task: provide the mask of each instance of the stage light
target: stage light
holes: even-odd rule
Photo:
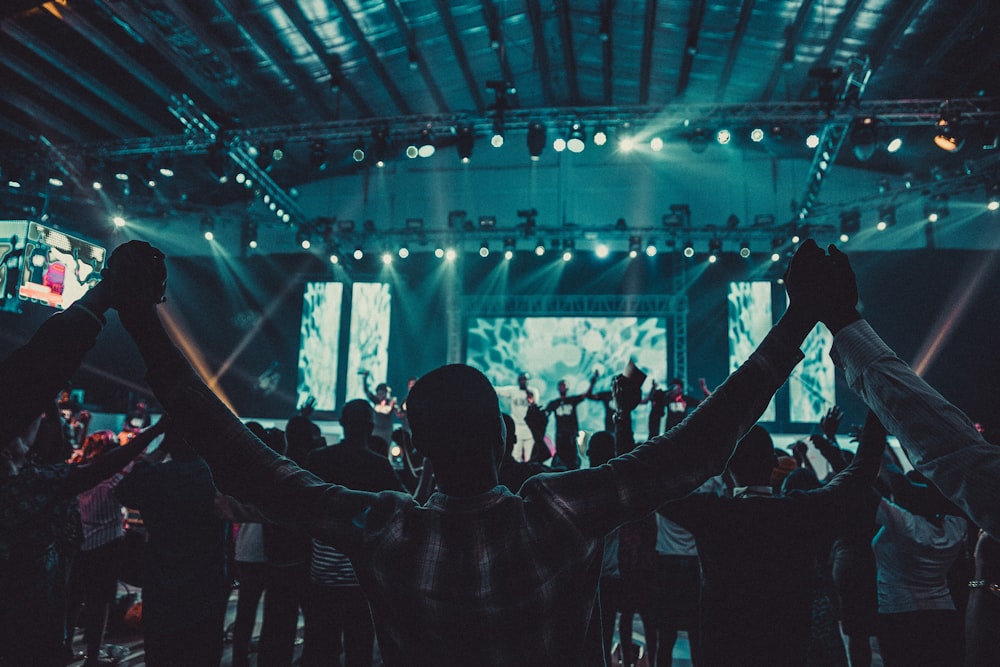
[[[353,252],[352,256],[355,260],[359,261],[364,258],[364,252],[361,246],[357,246]]]
[[[359,163],[364,161],[366,155],[364,143],[362,139],[359,137],[355,144],[354,148],[352,152],[352,158],[354,161]]]
[[[557,152],[563,152],[566,148],[566,140],[562,137],[556,137],[553,141],[553,150]]]
[[[503,146],[504,142],[504,123],[502,111],[498,110],[494,119],[493,128],[493,133],[491,139],[491,145],[495,148],[499,148]]]
[[[750,138],[753,143],[758,143],[762,142],[765,136],[764,130],[760,128],[753,128],[750,133]]]
[[[436,150],[430,130],[425,128],[421,132],[419,143],[418,152],[419,157],[426,158],[433,156]]]
[[[327,150],[325,142],[317,140],[313,142],[310,147],[309,158],[308,158],[310,167],[315,170],[322,171],[326,169],[328,165],[328,159]]]
[[[335,265],[339,263],[340,259],[338,254],[335,252],[331,252],[329,255],[329,259],[330,263]]]
[[[468,164],[471,160],[471,155],[474,143],[474,134],[471,126],[466,125],[459,127],[456,143],[456,147],[461,163]]]
[[[654,242],[650,240],[645,248],[645,252],[647,256],[652,257],[657,254],[657,248]]]
[[[441,247],[436,247],[434,251],[434,254],[436,258],[441,259],[444,257],[445,252],[443,248]]]
[[[529,152],[530,159],[533,161],[538,161],[543,151],[546,140],[546,128],[544,124],[538,121],[534,121],[529,124],[526,142]]]
[[[296,234],[296,242],[305,250],[310,249],[311,245],[310,233],[309,229],[300,226]]]
[[[116,215],[112,217],[112,221],[115,227],[120,228],[125,227],[127,223],[125,219],[120,215]]]
[[[490,252],[487,241],[483,241],[479,249],[479,254],[483,259],[489,256]]]
[[[929,222],[936,222],[940,219],[949,215],[950,211],[948,204],[948,199],[947,195],[935,195],[924,205],[924,214]]]
[[[739,252],[740,257],[746,259],[750,257],[751,253],[748,239],[741,242]]]
[[[545,247],[543,241],[539,240],[536,245],[534,251],[537,256],[543,256],[545,253]]]
[[[609,247],[604,243],[598,243],[595,247],[595,254],[597,258],[603,259],[609,256]]]
[[[899,137],[894,137],[889,140],[887,144],[886,149],[888,153],[896,153],[901,149],[903,144],[903,140]]]
[[[853,144],[852,151],[856,158],[862,162],[868,161],[876,152],[878,145],[878,122],[874,117],[866,116],[855,121],[851,130],[850,137]]]
[[[693,258],[695,253],[692,241],[686,241],[683,248],[682,252],[685,258]]]
[[[583,151],[585,147],[585,134],[582,123],[575,121],[571,124],[566,146],[569,151],[575,153],[579,153]]]
[[[375,162],[377,168],[382,168],[385,164],[385,160],[388,156],[389,146],[389,133],[387,128],[383,127],[372,129],[372,136],[373,142],[372,151]]]
[[[780,260],[781,256],[778,252],[773,252],[771,256],[771,259],[772,263],[776,263]]]
[[[597,146],[604,146],[607,141],[607,134],[606,129],[602,126],[598,126],[595,130],[593,137],[593,143]]]
[[[641,236],[630,236],[629,239],[628,254],[630,258],[635,258],[639,253],[641,246]]]
[[[716,134],[716,141],[721,145],[726,145],[730,143],[732,136],[731,131],[724,128],[719,130]]]
[[[801,240],[799,235],[797,234],[793,234],[790,240],[792,244],[798,244]]]
[[[406,245],[402,245],[398,251],[398,255],[401,259],[405,259],[409,257],[410,251]]]
[[[634,139],[629,136],[625,136],[620,139],[618,143],[618,147],[623,153],[627,153],[631,152],[634,148]]]
[[[819,136],[813,133],[808,135],[805,142],[807,147],[812,149],[818,148],[820,139]]]
[[[949,105],[946,101],[942,106],[941,114],[939,119],[936,124],[936,133],[934,139],[935,145],[947,152],[957,152],[964,146],[964,138],[959,136],[959,118],[958,113],[952,113]]]
[[[258,223],[250,219],[245,219],[242,224],[241,229],[243,245],[255,250],[258,246]]]
[[[852,210],[841,212],[840,217],[840,241],[846,243],[852,234],[857,234],[860,230],[860,209],[852,209]]]
[[[649,140],[650,149],[655,152],[659,152],[663,149],[664,143],[661,137],[655,136]]]
[[[52,176],[48,178],[48,183],[54,187],[64,187],[64,181],[60,178],[56,176]]]
[[[445,250],[444,256],[445,260],[450,262],[455,260],[457,256],[457,251],[453,248],[450,247]]]
[[[889,206],[884,206],[879,208],[878,220],[876,226],[879,231],[884,231],[887,227],[895,225],[896,221],[896,211],[895,207]]]
[[[404,153],[407,158],[414,159],[419,156],[419,151],[418,147],[414,144],[409,144],[405,149]]]
[[[392,255],[389,251],[384,251],[381,257],[382,264],[387,266],[392,264]]]
[[[214,217],[206,215],[202,217],[200,225],[205,239],[209,241],[214,240],[214,232],[215,226]]]
[[[515,238],[509,237],[505,238],[503,243],[504,251],[504,256],[505,260],[510,260],[513,258],[516,244]]]
[[[167,178],[173,177],[175,174],[174,170],[168,165],[161,165],[158,171],[163,176]]]
[[[95,180],[92,184],[92,189],[99,191],[103,189],[103,186],[100,180]],[[8,181],[8,186],[15,188],[20,188],[21,184],[15,180]]]
[[[709,254],[708,259],[709,263],[715,263],[722,250],[722,243],[720,239],[716,238],[709,241]]]
[[[1000,210],[1000,188],[994,186],[991,191],[988,198],[986,208],[990,211],[995,211]]]
[[[839,239],[841,243],[846,243],[848,242],[850,238],[848,234],[844,233],[842,233],[839,238]]]

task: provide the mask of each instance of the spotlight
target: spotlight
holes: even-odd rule
[[[487,241],[483,241],[480,246],[479,253],[480,257],[485,258],[489,256],[490,252]]]
[[[514,238],[509,237],[504,239],[503,245],[504,249],[504,256],[505,260],[510,260],[513,258],[516,244],[516,242]]]
[[[254,220],[246,219],[243,223],[241,230],[242,231],[243,245],[252,249],[256,249],[258,246],[258,224]]]
[[[929,222],[936,222],[941,218],[948,216],[950,212],[948,205],[948,197],[945,195],[935,195],[924,205],[924,214]]]
[[[563,152],[566,148],[566,140],[562,137],[558,137],[553,140],[553,149],[557,152]]]
[[[419,149],[416,144],[409,144],[405,149],[404,153],[407,158],[414,159],[419,156]]]
[[[657,136],[651,138],[649,143],[650,147],[654,152],[658,152],[662,151],[664,143],[661,137]]]
[[[810,133],[807,137],[805,142],[807,147],[811,149],[818,148],[820,139],[818,135],[814,133]]]
[[[571,260],[573,256],[573,252],[575,248],[575,242],[570,239],[564,241],[563,244],[564,251],[562,255],[563,262],[567,262]]]
[[[434,154],[436,150],[430,130],[425,128],[421,132],[419,143],[418,152],[419,157],[426,158],[430,157]]]
[[[683,253],[684,257],[689,258],[693,258],[695,253],[693,244],[690,240],[685,242],[682,253]]]
[[[630,258],[635,258],[638,254],[641,247],[641,237],[637,236],[629,236],[629,248],[628,253]]]
[[[609,247],[604,243],[598,243],[595,247],[595,254],[597,258],[603,259],[609,256]]]
[[[878,145],[878,122],[874,117],[867,116],[855,120],[850,135],[853,144],[852,151],[856,158],[862,162],[868,161],[876,152]]]
[[[898,152],[902,148],[903,142],[902,138],[897,136],[889,140],[886,147],[887,152],[891,154]]]
[[[697,128],[692,134],[688,136],[688,141],[689,147],[694,153],[699,154],[704,153],[708,147],[709,139],[707,131],[702,128]]]
[[[545,253],[545,248],[544,244],[542,240],[538,240],[534,251],[537,256],[543,256]]]
[[[937,129],[934,139],[935,145],[947,152],[956,152],[960,150],[964,144],[964,138],[960,138],[958,135],[959,118],[957,113],[952,113],[949,105],[946,101],[942,106],[942,111],[939,119],[936,124]]]
[[[493,133],[491,139],[491,145],[495,148],[499,148],[503,146],[504,142],[504,123],[502,111],[497,111],[494,119],[493,128]]]
[[[657,248],[654,242],[651,239],[647,244],[646,249],[645,247],[645,252],[647,256],[652,257],[657,254]]]
[[[776,263],[776,262],[780,261],[781,255],[777,252],[773,252],[771,256],[771,259],[772,263]]]
[[[754,128],[750,131],[750,138],[753,143],[758,143],[762,142],[765,136],[764,130],[758,127]]]
[[[725,145],[729,144],[732,138],[731,130],[723,128],[719,130],[716,134],[716,141],[721,145]]]
[[[329,255],[329,260],[331,264],[338,264],[340,260],[339,255],[336,251],[331,251]]]
[[[116,215],[112,217],[112,222],[116,228],[120,228],[125,227],[127,223],[125,219],[120,215]]]
[[[359,163],[364,161],[366,155],[365,151],[365,147],[362,139],[359,137],[355,144],[355,146],[352,152],[352,157],[354,161]]]
[[[163,177],[169,178],[173,177],[175,174],[174,170],[167,164],[164,164],[159,167],[159,171],[160,175],[165,176]]]
[[[474,141],[473,127],[466,125],[459,127],[456,143],[456,147],[461,163],[466,164],[470,162]]]
[[[445,260],[450,262],[455,260],[457,256],[457,251],[453,248],[450,247],[445,250],[444,256]]]
[[[746,259],[750,257],[751,253],[748,239],[741,242],[739,250],[739,255],[741,258]]]
[[[887,227],[895,225],[896,221],[896,212],[895,207],[889,206],[884,206],[879,208],[878,220],[876,226],[879,231],[884,231]]]
[[[387,266],[392,264],[392,255],[389,251],[384,251],[381,257],[382,264]]]
[[[709,263],[715,263],[722,250],[722,243],[720,239],[716,238],[709,241],[709,254],[708,259]]]
[[[214,217],[206,215],[202,217],[200,225],[201,225],[201,230],[205,239],[209,241],[214,240],[214,232],[215,226]]]
[[[618,147],[623,153],[627,153],[631,152],[634,148],[634,139],[629,136],[624,136],[619,140]]]
[[[398,255],[401,259],[405,259],[409,257],[410,252],[406,245],[402,245],[398,251]]]
[[[300,226],[296,234],[296,243],[302,247],[302,249],[306,250],[310,249],[311,245],[310,233],[308,229]]]
[[[995,211],[1000,210],[1000,187],[996,186],[993,186],[988,197],[986,208],[990,211]]]
[[[538,161],[543,151],[546,139],[546,128],[544,124],[538,121],[534,121],[529,124],[527,136],[527,145],[531,160]]]
[[[607,141],[607,134],[606,129],[602,126],[598,126],[595,130],[593,137],[593,143],[597,146],[604,146]]]
[[[852,210],[841,212],[840,217],[840,227],[841,241],[846,243],[851,234],[857,234],[860,230],[860,209],[852,209]]]
[[[225,146],[220,142],[216,142],[209,147],[207,160],[210,173],[220,183],[225,183],[229,180],[228,167],[228,162],[229,158]]]
[[[312,169],[319,171],[324,171],[328,166],[328,159],[327,150],[325,142],[316,140],[310,145],[309,159],[309,164]]]
[[[434,254],[436,258],[441,259],[444,257],[445,252],[443,248],[441,247],[436,247],[434,251]]]
[[[373,155],[377,167],[384,167],[385,161],[388,155],[389,143],[388,130],[385,127],[373,129],[372,133],[373,143]]]
[[[566,146],[570,152],[579,153],[583,151],[585,147],[585,135],[583,126],[579,121],[575,121],[571,124]]]
[[[357,246],[353,252],[352,256],[355,260],[360,261],[364,256],[364,252],[361,246]]]

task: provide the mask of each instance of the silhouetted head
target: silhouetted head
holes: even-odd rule
[[[615,440],[613,434],[607,431],[600,431],[593,434],[590,439],[588,445],[587,453],[589,461],[591,467],[595,467],[606,463],[615,456]]]
[[[381,383],[376,386],[375,393],[379,400],[383,400],[391,396],[391,387],[385,383]]]
[[[460,363],[440,367],[423,376],[415,383],[407,402],[409,420],[415,448],[433,460],[436,466],[466,462],[492,460],[497,464],[504,450],[504,428],[496,392],[486,376],[472,367]]]
[[[514,446],[517,443],[516,426],[514,421],[510,414],[502,413],[503,424],[505,431],[504,435],[505,453],[505,458],[512,458]]]
[[[519,387],[523,390],[527,389],[527,383],[529,379],[529,375],[523,372],[518,375],[517,381]]]
[[[804,491],[813,490],[821,487],[822,485],[813,471],[807,468],[799,467],[788,474],[784,479],[781,486],[781,492],[784,493],[795,490]]]
[[[300,464],[306,460],[312,451],[326,444],[319,427],[307,417],[300,415],[296,415],[287,422],[285,431],[286,447],[285,456]]]
[[[561,397],[565,397],[567,395],[568,389],[567,385],[565,380],[560,380],[557,386],[558,393]]]
[[[738,443],[727,465],[728,470],[737,486],[766,485],[770,484],[771,471],[777,464],[777,459],[774,453],[774,446],[770,435],[766,429],[759,425],[754,425]]]
[[[340,422],[344,432],[345,439],[367,438],[371,434],[374,427],[374,410],[368,401],[361,399],[354,399],[346,403],[341,411]]]

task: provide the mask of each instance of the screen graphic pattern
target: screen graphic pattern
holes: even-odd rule
[[[334,282],[308,282],[304,289],[298,367],[297,406],[302,406],[310,396],[316,399],[316,410],[335,410],[337,403],[337,386],[341,314],[343,297],[343,284]]]
[[[350,336],[347,367],[347,387],[346,400],[365,397],[361,373],[364,369],[371,373],[371,384],[373,392],[377,384],[386,381],[388,369],[388,350],[391,314],[391,296],[389,283],[354,283],[352,293]]]

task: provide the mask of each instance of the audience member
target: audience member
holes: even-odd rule
[[[531,478],[515,496],[497,485],[497,466],[505,448],[497,394],[482,373],[463,365],[444,366],[420,378],[407,400],[415,447],[433,462],[440,490],[421,508],[407,495],[390,492],[372,494],[330,485],[266,449],[206,387],[167,335],[152,304],[124,304],[118,313],[147,364],[147,378],[163,406],[180,416],[187,431],[213,434],[196,443],[211,464],[219,487],[292,527],[305,529],[349,555],[373,609],[383,659],[387,665],[478,664],[584,663],[584,638],[595,595],[604,536],[619,524],[642,517],[666,501],[683,496],[721,470],[734,442],[752,425],[802,355],[798,347],[828,306],[829,270],[821,250],[806,241],[793,258],[786,281],[791,304],[756,352],[677,429],[599,467]],[[631,411],[638,402],[640,389],[619,376],[615,400],[620,409]]]

